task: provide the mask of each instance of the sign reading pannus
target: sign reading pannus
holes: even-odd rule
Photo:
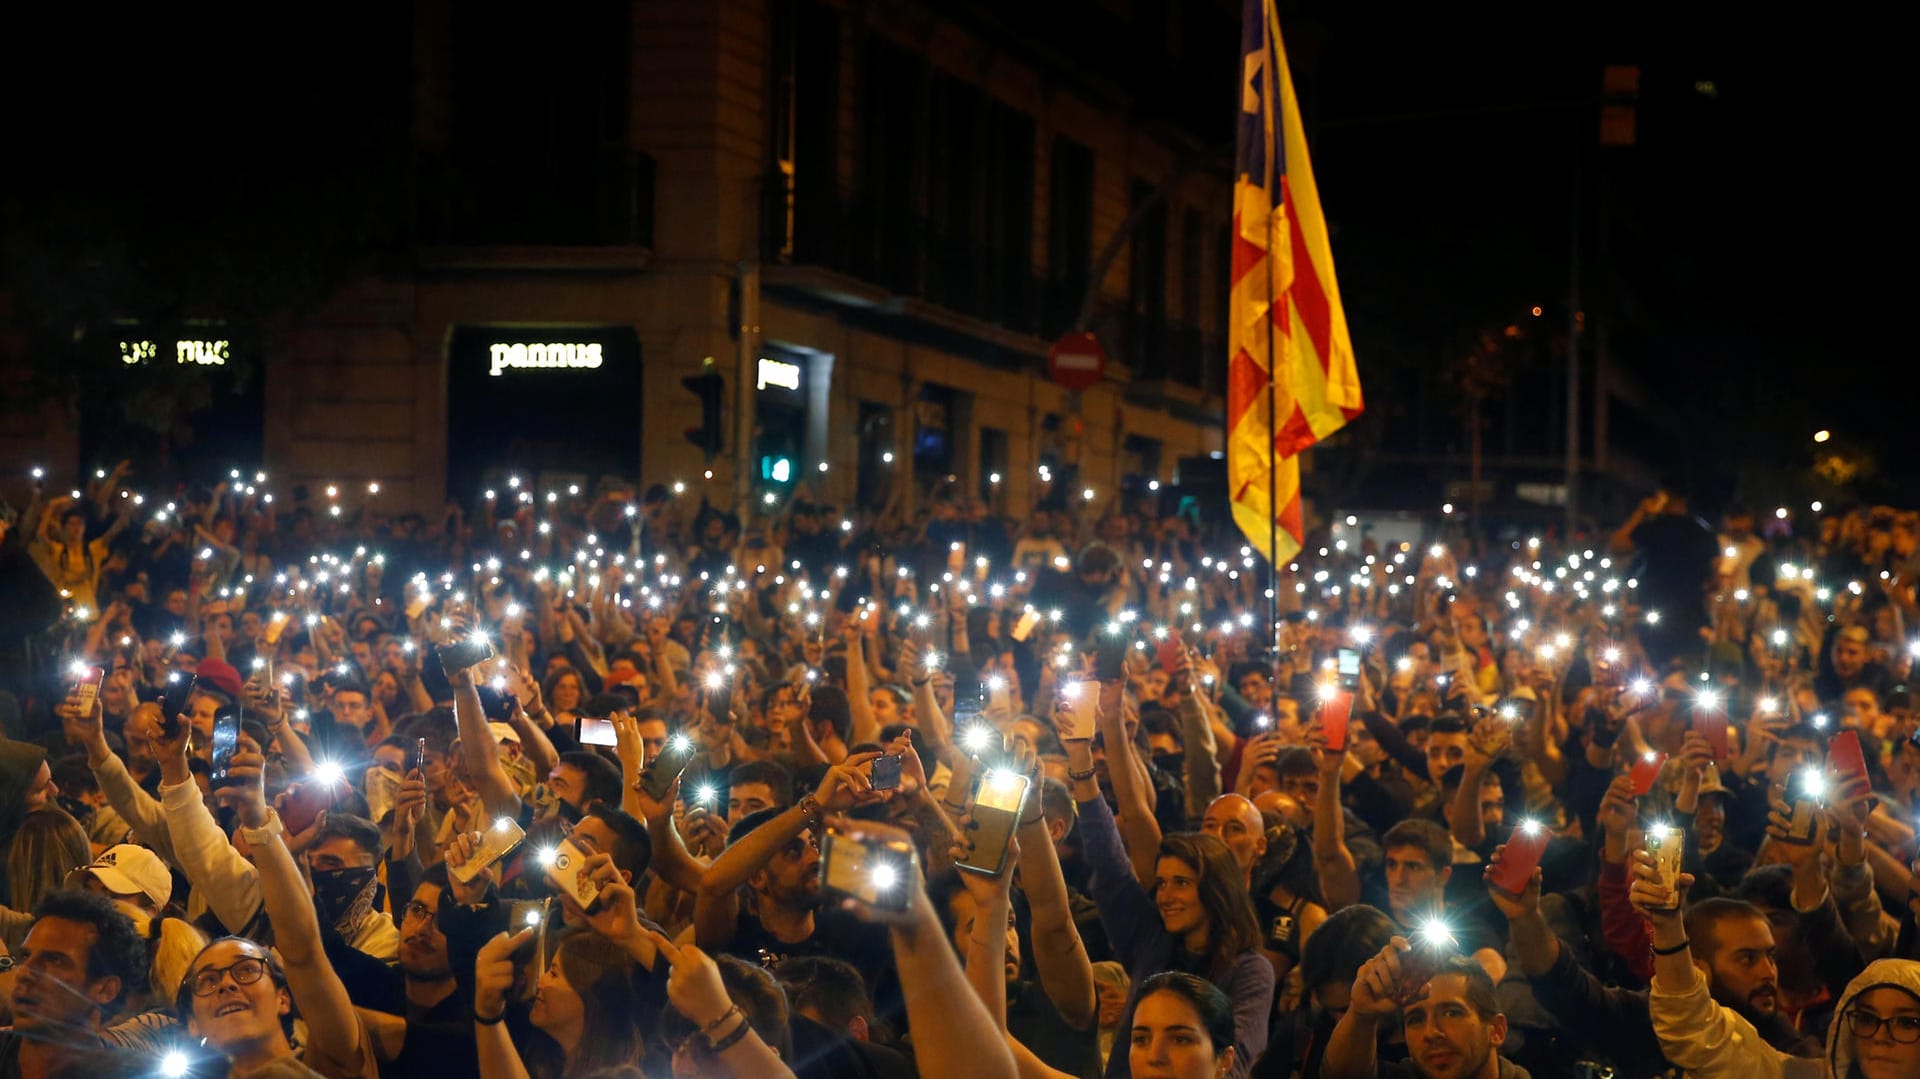
[[[489,345],[490,368],[489,375],[499,377],[507,370],[536,369],[600,369],[604,361],[602,344],[598,343],[573,342],[533,343],[496,343]]]

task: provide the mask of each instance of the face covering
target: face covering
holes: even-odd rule
[[[322,923],[331,925],[342,937],[350,940],[359,924],[372,913],[378,903],[379,884],[376,878],[376,867],[312,870],[312,876],[316,908]]]
[[[1156,753],[1151,756],[1153,765],[1170,776],[1179,777],[1184,773],[1185,755],[1181,751],[1172,753]]]

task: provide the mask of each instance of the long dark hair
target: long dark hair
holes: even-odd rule
[[[1207,957],[1209,969],[1217,976],[1224,976],[1238,956],[1257,947],[1261,939],[1258,923],[1250,897],[1243,884],[1244,876],[1223,840],[1203,833],[1187,832],[1164,836],[1157,853],[1159,858],[1174,858],[1194,868],[1201,905],[1208,921]]]
[[[545,1079],[572,1079],[616,1069],[640,1060],[643,1047],[633,1018],[641,1007],[631,982],[632,959],[621,949],[593,932],[575,932],[561,939],[556,958],[573,991],[581,998],[584,1011],[583,1032],[574,1061],[568,1066],[557,1042],[543,1034],[523,1055],[530,1074]]]

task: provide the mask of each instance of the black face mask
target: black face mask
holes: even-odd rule
[[[1151,759],[1154,766],[1172,776],[1178,777],[1183,774],[1185,757],[1183,752],[1173,752],[1171,753],[1153,753]]]
[[[376,867],[311,870],[316,909],[322,924],[332,926],[345,937],[351,937],[351,929],[378,906],[380,893]]]

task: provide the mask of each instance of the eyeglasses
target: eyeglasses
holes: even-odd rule
[[[1856,1039],[1872,1039],[1885,1025],[1892,1040],[1897,1043],[1908,1044],[1920,1042],[1920,1016],[1905,1015],[1889,1017],[1883,1017],[1866,1010],[1855,1008],[1844,1013],[1850,1028]]]
[[[237,985],[245,986],[259,981],[267,972],[267,962],[260,957],[245,957],[226,967],[203,969],[195,974],[191,983],[193,994],[197,997],[211,996],[219,989],[223,975],[230,975]]]
[[[409,919],[423,921],[430,925],[434,924],[437,920],[437,911],[418,901],[411,901],[403,909],[404,919]]]

